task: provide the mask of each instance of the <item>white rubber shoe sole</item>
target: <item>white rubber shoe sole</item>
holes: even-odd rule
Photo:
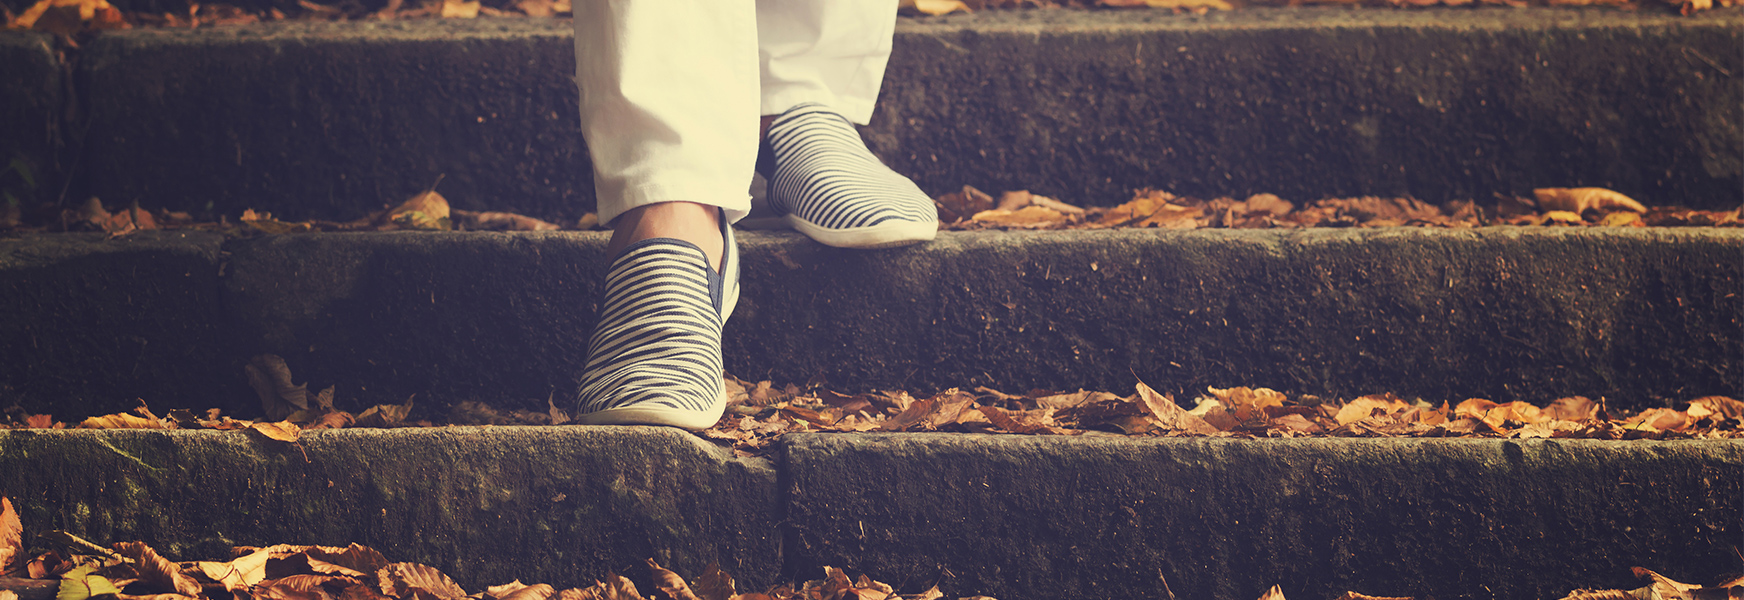
[[[891,221],[877,225],[857,228],[835,229],[818,226],[795,215],[787,215],[783,218],[791,227],[818,242],[833,247],[857,249],[876,249],[906,246],[930,241],[936,237],[939,225],[935,222]]]

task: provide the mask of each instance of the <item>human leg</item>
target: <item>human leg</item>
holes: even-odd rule
[[[592,157],[601,219],[614,227],[604,298],[575,405],[577,422],[662,424],[697,429],[712,425],[723,409],[720,331],[737,298],[737,263],[729,224],[750,209],[745,187],[755,159],[757,100],[754,13],[750,2],[643,0],[584,0],[575,5],[577,68],[583,131]]]

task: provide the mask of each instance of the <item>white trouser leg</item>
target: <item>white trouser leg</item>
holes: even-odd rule
[[[734,221],[750,210],[747,186],[754,168],[757,149],[758,88],[756,7],[750,0],[577,0],[574,4],[575,37],[583,132],[593,162],[599,217],[604,224],[637,206],[669,201],[686,201],[722,207]]]
[[[827,106],[854,122],[863,125],[869,122],[891,50],[898,2],[891,0],[756,0],[758,46],[761,62],[761,115],[779,114],[798,104],[813,102]]]

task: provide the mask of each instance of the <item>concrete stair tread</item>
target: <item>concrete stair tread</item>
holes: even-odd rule
[[[810,579],[824,564],[866,572],[890,583],[928,580],[948,568],[947,597],[981,593],[1008,600],[1147,596],[1161,572],[1178,597],[1248,599],[1274,583],[1305,597],[1330,597],[1350,589],[1372,594],[1483,598],[1559,597],[1575,587],[1635,587],[1628,568],[1641,565],[1683,579],[1709,579],[1738,566],[1729,545],[1740,534],[1744,441],[1608,442],[1581,440],[1135,439],[939,434],[800,434],[771,459],[741,459],[685,433],[661,427],[452,427],[306,432],[298,448],[236,431],[0,431],[0,493],[12,497],[31,533],[58,527],[99,542],[144,539],[172,558],[215,556],[235,544],[360,542],[400,559],[435,565],[471,589],[519,578],[562,586],[586,584],[609,569],[632,574],[648,556],[684,573],[718,562],[750,590],[788,578]]]

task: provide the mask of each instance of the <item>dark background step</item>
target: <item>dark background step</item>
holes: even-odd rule
[[[989,191],[1024,189],[1085,205],[1115,205],[1144,185],[1202,197],[1272,192],[1295,201],[1362,194],[1489,202],[1495,193],[1526,194],[1533,187],[1604,186],[1653,204],[1730,209],[1744,198],[1744,8],[1707,11],[1694,16],[1601,9],[1450,9],[1417,11],[1260,8],[1198,16],[1155,11],[1004,11],[900,21],[881,103],[866,137],[876,151],[935,195],[968,183]],[[234,215],[249,207],[293,218],[350,218],[404,199],[444,177],[440,190],[459,208],[510,210],[561,221],[593,210],[590,168],[577,129],[570,29],[563,19],[501,19],[298,23],[106,32],[87,42],[76,55],[70,95],[55,99],[57,68],[41,34],[0,31],[8,71],[5,109],[0,151],[22,153],[49,175],[42,196],[53,200],[70,177],[69,196]],[[71,120],[56,123],[60,102],[72,102]]]

